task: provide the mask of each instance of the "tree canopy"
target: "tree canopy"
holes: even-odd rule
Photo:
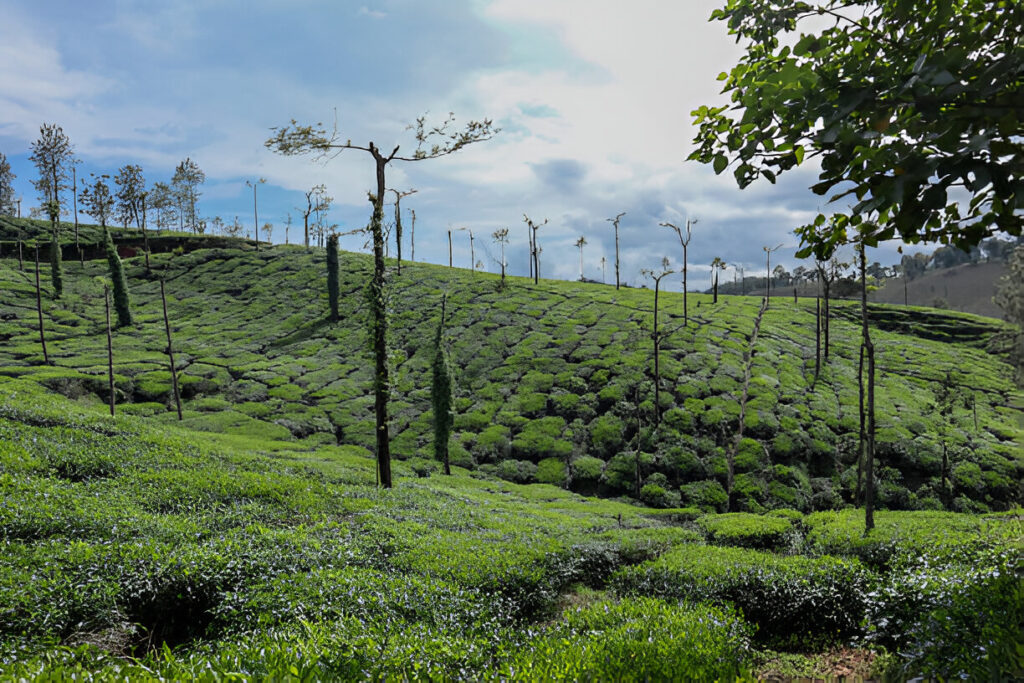
[[[741,188],[763,176],[774,183],[777,175],[815,157],[821,165],[819,181],[810,188],[816,193],[849,204],[849,210],[832,217],[821,216],[798,230],[805,247],[799,254],[826,257],[855,229],[868,245],[897,237],[909,243],[940,242],[967,249],[998,231],[1021,235],[1024,203],[1024,50],[1019,39],[1024,32],[1024,4],[1016,0],[948,0],[939,3],[916,0],[727,0],[725,7],[712,13],[712,20],[722,20],[747,52],[730,71],[719,76],[733,104],[717,107],[702,106],[693,112],[699,130],[690,159],[712,164],[717,174],[731,166]]]

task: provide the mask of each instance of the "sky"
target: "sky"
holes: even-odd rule
[[[818,174],[812,165],[784,174],[776,186],[763,181],[740,191],[729,173],[716,177],[710,167],[685,160],[694,147],[691,111],[701,105],[725,104],[716,76],[734,65],[742,53],[721,23],[707,20],[722,0],[449,0],[269,1],[0,0],[0,148],[12,165],[24,215],[37,202],[29,153],[43,123],[58,123],[73,142],[81,175],[114,173],[125,164],[140,164],[148,182],[169,180],[180,160],[192,158],[206,174],[198,209],[202,216],[253,226],[253,192],[245,180],[267,179],[256,191],[260,224],[273,223],[273,242],[283,242],[287,215],[291,214],[290,242],[301,240],[304,192],[321,183],[335,200],[326,221],[344,232],[365,226],[370,215],[366,192],[376,187],[370,156],[352,149],[327,161],[276,155],[263,145],[274,127],[291,122],[337,124],[341,138],[411,152],[416,144],[407,126],[422,114],[435,123],[454,111],[457,124],[487,118],[502,130],[495,137],[445,158],[389,166],[387,186],[417,192],[401,201],[406,234],[415,209],[415,260],[448,263],[448,229],[452,229],[455,266],[471,267],[469,230],[476,258],[488,272],[499,271],[499,252],[490,235],[499,228],[509,227],[508,263],[511,274],[527,274],[527,231],[522,216],[549,221],[538,232],[542,277],[578,279],[581,235],[585,277],[614,282],[614,231],[608,219],[620,213],[621,279],[642,286],[641,269],[658,269],[664,256],[680,269],[684,252],[675,233],[658,223],[695,221],[688,253],[690,290],[707,288],[710,261],[717,256],[752,273],[764,272],[764,246],[784,245],[771,259],[793,270],[798,242],[793,230],[817,214],[823,200],[809,191]],[[882,246],[868,258],[891,264],[899,259],[895,243]],[[365,236],[343,236],[342,249],[363,250]]]

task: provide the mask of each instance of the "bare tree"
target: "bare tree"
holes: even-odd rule
[[[414,209],[410,209],[411,219],[410,237],[410,241],[411,251],[410,260],[414,262],[415,260],[415,228],[416,214]]]
[[[257,186],[267,182],[265,178],[260,178],[255,181],[246,180],[246,185],[252,188],[253,192],[254,216],[254,237],[256,245],[256,251],[259,252],[259,228],[257,202]]]
[[[781,248],[784,245],[780,244],[773,247],[762,246],[766,256],[766,305],[770,304],[771,292],[771,275],[772,273],[770,265],[770,257],[771,253]]]
[[[691,226],[697,224],[697,219],[687,219],[685,227],[686,237],[684,238],[682,233],[682,229],[670,223],[666,222],[660,223],[661,226],[668,227],[675,231],[683,248],[683,266],[682,270],[683,278],[684,325],[688,325],[687,290],[687,255],[688,245],[692,237]]]
[[[197,187],[205,182],[205,174],[194,161],[187,157],[176,168],[171,183],[172,190],[178,205],[180,228],[190,227],[194,233],[200,233],[200,224],[198,215],[196,211],[196,205],[201,194]]]
[[[313,186],[309,191],[304,192],[307,203],[305,209],[298,209],[303,212],[304,226],[304,245],[308,250],[310,246],[310,238],[309,219],[311,215],[320,211],[322,207],[320,206],[323,199],[331,200],[326,195],[326,187],[322,184]]]
[[[501,285],[503,288],[505,284],[506,272],[505,245],[509,243],[508,235],[510,230],[506,227],[495,231],[492,235],[492,237],[495,243],[499,244],[500,248]]]
[[[530,236],[531,255],[532,265],[531,273],[534,280],[534,284],[538,284],[539,278],[539,257],[540,249],[537,242],[537,231],[549,222],[546,217],[542,223],[536,223],[524,213],[524,221],[527,225]]]
[[[660,397],[660,335],[658,323],[658,310],[660,283],[662,278],[677,271],[669,268],[669,258],[663,258],[661,272],[647,269],[641,271],[642,275],[653,279],[655,284],[653,331],[652,335],[654,354],[654,396],[655,418],[655,428],[659,427],[661,418]]]
[[[578,247],[580,254],[580,258],[579,262],[580,268],[580,281],[584,280],[583,253],[583,248],[587,243],[584,236],[580,236],[580,238],[576,241],[575,246]]]
[[[401,249],[402,243],[402,228],[400,203],[401,199],[416,193],[417,189],[411,189],[403,192],[393,188],[389,190],[395,194],[395,210],[394,214],[397,252],[397,270],[400,275],[401,271],[401,259],[402,253]]]
[[[627,213],[623,212],[618,214],[613,218],[605,219],[608,221],[613,223],[615,238],[615,248],[616,252],[615,261],[616,289],[620,289],[620,270],[619,247],[619,221]]]
[[[386,167],[394,161],[420,161],[449,155],[470,144],[489,139],[498,132],[491,120],[470,121],[462,131],[451,130],[454,115],[450,114],[441,125],[428,127],[425,117],[419,117],[411,128],[414,132],[417,145],[411,156],[398,156],[400,146],[396,145],[390,153],[384,152],[372,141],[364,145],[356,144],[349,139],[342,140],[335,125],[330,134],[321,124],[301,126],[293,119],[289,125],[274,129],[274,135],[264,143],[269,148],[284,155],[314,154],[321,158],[334,157],[346,150],[356,150],[369,154],[375,162],[376,192],[370,195],[373,203],[373,212],[370,226],[374,252],[374,272],[370,287],[372,315],[372,336],[375,359],[375,403],[378,476],[381,485],[389,489],[392,485],[390,449],[387,406],[390,393],[390,386],[387,363],[387,325],[384,288],[383,204],[386,185]]]

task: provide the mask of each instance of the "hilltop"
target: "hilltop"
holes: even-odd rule
[[[389,272],[393,393],[391,409],[394,454],[424,475],[437,467],[432,460],[429,368],[441,294],[449,293],[447,336],[456,377],[454,465],[521,483],[544,482],[586,493],[634,496],[647,484],[647,504],[727,510],[726,460],[737,429],[750,339],[761,302],[753,298],[690,295],[690,323],[684,327],[680,294],[662,294],[662,424],[654,430],[652,327],[653,292],[592,284],[510,278],[503,290],[496,275],[408,262],[399,276],[393,264]],[[278,246],[256,253],[244,242],[191,236],[190,250],[154,254],[149,272],[138,256],[126,260],[137,324],[113,335],[118,410],[164,423],[175,422],[157,279],[165,277],[188,428],[298,444],[311,449],[327,444],[373,449],[371,378],[363,289],[372,267],[368,255],[341,254],[341,321],[327,321],[324,251]],[[878,449],[881,505],[893,509],[1006,510],[1022,500],[1021,399],[998,349],[1005,327],[998,320],[922,308],[874,305],[878,357]],[[762,317],[744,412],[744,437],[736,453],[731,509],[758,512],[782,506],[807,511],[840,507],[853,500],[856,478],[858,309],[851,301],[833,304],[832,353],[815,382],[814,300],[777,297]],[[0,270],[0,375],[29,378],[75,399],[98,402],[106,398],[106,355],[101,287],[107,264],[101,260],[66,264],[65,297],[57,303],[44,296],[52,366],[41,364],[32,278],[8,258]],[[950,418],[940,417],[933,405],[947,374],[959,401]],[[950,459],[947,486],[941,480],[943,442]]]

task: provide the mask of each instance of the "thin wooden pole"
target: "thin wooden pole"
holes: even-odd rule
[[[165,292],[165,281],[161,279],[160,283],[161,295],[167,340],[167,351],[170,363],[173,392],[175,400],[179,421],[183,420],[183,417],[175,364],[172,345],[171,329],[169,323]]]
[[[113,368],[112,336],[111,331],[110,312],[109,287],[104,284],[106,328],[108,353],[108,379],[109,403],[110,413],[112,417],[115,415],[115,390]]]
[[[41,294],[39,274],[39,248],[37,244],[35,247],[35,283],[37,306],[40,340],[45,364],[49,364],[49,360],[45,340],[41,302]]]

